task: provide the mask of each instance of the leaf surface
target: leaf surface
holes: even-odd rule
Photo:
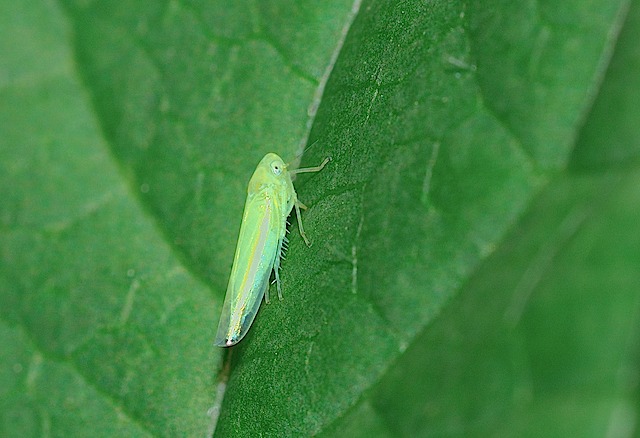
[[[589,413],[572,403],[590,389],[575,382],[600,367],[627,364],[636,314],[623,311],[636,302],[632,288],[636,241],[621,231],[632,229],[637,182],[637,133],[630,124],[638,110],[631,104],[637,85],[637,1],[615,46],[629,4],[621,0],[564,3],[458,2],[231,2],[65,2],[60,4],[15,2],[2,4],[0,80],[0,179],[8,190],[0,206],[1,382],[0,431],[9,436],[200,436],[212,431],[209,407],[221,408],[216,436],[376,434],[380,436],[524,432],[542,424],[552,428],[549,412],[566,412],[564,424],[601,432],[612,412],[629,412],[615,388],[631,391],[604,370],[594,382],[606,397],[585,400]],[[248,177],[263,154],[273,150],[292,162],[305,144],[312,144],[302,162],[311,167],[330,155],[332,162],[319,174],[301,175],[295,182],[300,199],[311,208],[302,216],[313,247],[307,248],[295,231],[281,274],[285,301],[263,306],[248,336],[234,350],[225,394],[217,393],[224,351],[211,345],[230,269]],[[601,292],[616,277],[616,301]],[[606,173],[623,162],[632,164],[619,174]],[[556,381],[566,385],[569,396],[556,389]],[[604,137],[599,126],[621,135]],[[602,83],[614,46],[617,52]],[[618,116],[606,110],[613,102]]]

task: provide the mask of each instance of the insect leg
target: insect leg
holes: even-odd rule
[[[311,244],[307,237],[303,227],[300,210],[301,207],[305,209],[307,208],[305,205],[300,202],[296,199],[294,205],[295,210],[298,223],[299,231],[303,239],[308,247],[312,246],[311,245]]]
[[[274,262],[273,270],[274,272],[276,285],[277,287],[279,301],[283,299],[281,288],[281,284],[280,280],[279,275],[280,260],[282,256],[282,250],[284,239],[284,235],[283,238],[279,240],[278,248]]]
[[[268,284],[265,288],[265,293],[264,297],[265,301],[266,304],[270,304],[269,291],[269,289]]]

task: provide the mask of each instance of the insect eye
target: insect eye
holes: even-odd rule
[[[282,173],[283,167],[281,164],[276,161],[271,164],[272,171],[275,175],[279,175]]]

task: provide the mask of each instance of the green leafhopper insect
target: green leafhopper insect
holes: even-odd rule
[[[255,317],[263,297],[269,304],[269,295],[268,290],[270,274],[274,271],[279,298],[282,299],[281,288],[278,269],[286,240],[287,218],[294,207],[296,214],[300,233],[306,244],[310,245],[303,228],[299,208],[307,209],[298,199],[292,183],[292,176],[298,173],[320,171],[330,159],[326,158],[318,167],[288,170],[287,166],[276,153],[268,153],[259,163],[249,182],[243,216],[231,273],[215,340],[215,345],[225,347],[235,345],[245,336]]]

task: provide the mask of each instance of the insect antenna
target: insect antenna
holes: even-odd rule
[[[286,164],[287,169],[296,169],[299,167],[301,159],[304,153],[308,151],[318,143],[320,139],[316,139],[314,142],[307,146],[303,147],[301,151],[297,153],[293,160]],[[295,171],[292,175],[293,176],[295,175]]]

